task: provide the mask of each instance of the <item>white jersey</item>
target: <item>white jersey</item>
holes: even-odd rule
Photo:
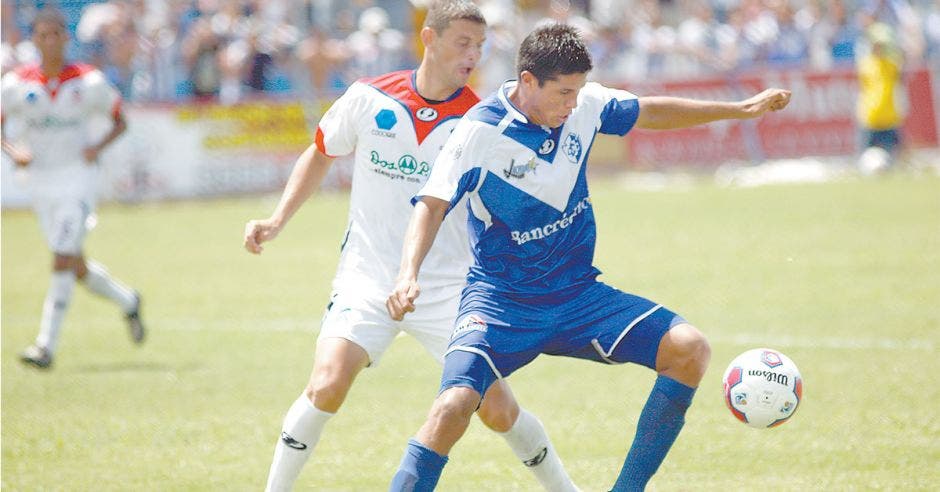
[[[428,102],[415,89],[414,70],[390,73],[376,78],[357,81],[336,101],[319,122],[316,138],[317,149],[330,157],[355,153],[349,216],[339,266],[333,284],[334,290],[384,298],[394,287],[399,268],[403,241],[412,212],[411,199],[426,181],[436,157],[461,116],[479,100],[469,87],[465,87],[443,102]],[[443,223],[434,244],[422,265],[419,278],[422,290],[417,304],[427,304],[458,295],[465,282],[471,256],[466,231],[466,211],[451,213]]]
[[[507,97],[517,82],[511,81],[466,113],[442,152],[426,185],[419,193],[457,203],[468,198],[470,211],[469,225],[475,259],[468,277],[471,284],[484,285],[485,290],[501,294],[535,297],[555,294],[559,291],[591,285],[600,272],[593,265],[596,228],[586,177],[588,153],[598,133],[624,135],[633,127],[639,115],[639,100],[631,93],[589,83],[580,91],[576,106],[563,125],[553,129],[533,124]]]
[[[33,154],[33,160],[27,168],[30,186],[35,199],[53,199],[64,196],[94,196],[96,167],[84,161],[83,150],[100,137],[102,122],[120,111],[121,97],[100,71],[89,65],[70,64],[56,77],[48,78],[37,65],[26,65],[6,74],[2,80],[2,116],[5,129],[12,142],[28,149]]]

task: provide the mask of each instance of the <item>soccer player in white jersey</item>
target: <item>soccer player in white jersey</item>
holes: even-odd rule
[[[665,457],[682,426],[685,412],[709,362],[710,350],[705,337],[689,323],[663,306],[596,281],[600,272],[592,265],[596,233],[593,208],[586,181],[587,155],[597,133],[625,135],[632,127],[662,129],[686,127],[721,119],[752,118],[787,106],[790,92],[772,88],[746,100],[732,103],[665,97],[641,97],[585,81],[592,61],[576,29],[555,23],[536,30],[523,41],[517,59],[518,80],[505,83],[496,93],[469,110],[445,145],[416,201],[396,287],[387,299],[388,314],[397,321],[421,312],[418,294],[426,291],[422,264],[446,214],[469,208],[468,226],[473,242],[474,262],[469,271],[452,340],[445,359],[440,392],[423,427],[411,441],[390,489],[396,491],[424,491],[434,489],[452,446],[460,438],[486,390],[543,353],[580,358],[610,364],[630,362],[645,365],[659,374],[639,419],[636,436],[613,491],[642,490]]]
[[[466,214],[444,222],[439,247],[431,251],[422,277],[429,289],[420,302],[422,314],[403,322],[390,320],[383,305],[388,292],[394,287],[405,233],[411,211],[410,199],[426,181],[432,163],[460,117],[479,100],[466,83],[480,56],[480,49],[485,37],[485,21],[477,6],[466,0],[445,0],[432,4],[420,35],[426,49],[419,68],[357,81],[332,106],[318,124],[315,142],[298,158],[278,206],[268,219],[250,221],[246,226],[244,245],[251,252],[260,254],[263,242],[272,240],[321,182],[335,157],[355,152],[349,218],[328,310],[323,318],[309,383],[287,412],[269,473],[267,490],[289,490],[312,452],[327,421],[339,410],[354,380],[363,368],[376,365],[399,331],[412,335],[441,363],[448,344],[461,291],[471,259],[465,227]],[[507,385],[498,384],[487,393],[479,413],[484,424],[501,435],[547,490],[575,490],[538,419],[518,406]]]
[[[32,23],[32,39],[41,56],[40,64],[22,66],[6,74],[2,81],[2,149],[28,176],[29,194],[47,243],[54,256],[52,278],[43,307],[39,334],[34,343],[21,354],[22,362],[46,369],[52,364],[62,324],[77,280],[91,291],[115,302],[124,313],[133,341],[140,344],[146,335],[140,317],[140,295],[112,277],[102,265],[84,257],[83,244],[97,200],[97,158],[102,151],[126,130],[119,94],[106,80],[100,71],[89,65],[66,62],[65,51],[68,35],[63,17],[56,10],[42,9]],[[96,118],[111,122],[110,130],[103,136],[94,135],[91,124]]]

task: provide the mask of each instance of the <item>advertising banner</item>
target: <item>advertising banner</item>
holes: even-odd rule
[[[767,115],[759,120],[720,122],[689,129],[660,132],[634,130],[626,140],[630,164],[638,169],[676,165],[697,166],[713,166],[729,160],[742,160],[756,162],[766,159],[850,155],[858,151],[859,132],[855,117],[858,83],[854,70],[846,69],[826,72],[815,72],[799,70],[762,73],[730,78],[703,79],[643,84],[632,83],[624,88],[639,95],[667,95],[731,101],[743,99],[769,87],[789,88],[793,94],[789,107],[784,111]],[[936,95],[931,85],[931,73],[924,68],[905,73],[902,103],[907,112],[903,133],[905,144],[915,148],[938,146]]]
[[[100,196],[102,200],[135,201],[219,196],[243,193],[276,191],[284,186],[297,156],[313,142],[313,125],[309,123],[303,106],[298,102],[261,101],[229,106],[210,104],[139,106],[130,104],[125,108],[128,124],[128,131],[100,156]],[[23,185],[23,172],[14,170],[11,162],[4,157],[2,172],[2,203],[5,208],[29,205]],[[348,171],[341,160],[332,171],[325,186],[341,187],[349,184]]]

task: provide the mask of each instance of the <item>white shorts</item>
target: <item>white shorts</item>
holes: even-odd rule
[[[53,253],[63,255],[79,255],[82,251],[83,242],[88,231],[94,222],[93,215],[93,205],[90,200],[74,197],[66,197],[56,200],[41,200],[34,202],[34,209],[37,215],[40,226],[49,248]]]
[[[320,333],[317,339],[330,338],[344,338],[362,347],[368,354],[370,367],[376,365],[388,347],[400,332],[404,332],[417,339],[439,364],[443,364],[443,356],[449,344],[454,320],[459,304],[459,295],[425,305],[418,304],[415,311],[407,314],[401,322],[390,319],[385,306],[385,300],[374,297],[364,297],[333,292],[330,305],[322,320]]]

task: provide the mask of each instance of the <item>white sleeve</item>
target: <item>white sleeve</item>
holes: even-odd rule
[[[359,123],[362,111],[366,104],[364,91],[365,87],[359,82],[355,82],[341,97],[334,102],[327,112],[323,115],[318,123],[316,134],[316,144],[319,151],[326,155],[333,157],[348,155],[354,151],[358,140]]]
[[[122,99],[118,91],[108,82],[103,73],[96,69],[85,75],[85,87],[87,95],[88,110],[93,113],[109,116],[120,110]]]
[[[21,103],[19,95],[19,87],[20,79],[18,75],[11,71],[3,76],[2,81],[2,93],[0,93],[0,99],[2,99],[2,104],[0,104],[0,114],[4,119],[15,115],[21,109]]]
[[[471,121],[464,117],[458,123],[446,142],[434,163],[429,178],[413,200],[413,203],[425,196],[430,196],[451,202],[451,209],[468,193],[474,192],[479,184],[483,163],[488,147],[482,134],[485,133],[485,125]]]

